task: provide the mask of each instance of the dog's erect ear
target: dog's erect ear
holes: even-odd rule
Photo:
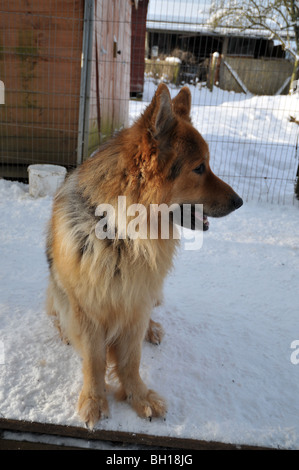
[[[190,122],[191,120],[190,116],[191,106],[191,95],[190,91],[188,87],[183,87],[178,94],[172,101],[173,109],[174,113],[180,117]]]
[[[148,121],[149,126],[154,136],[158,138],[160,136],[167,133],[173,126],[175,124],[176,120],[173,112],[171,99],[169,91],[166,85],[162,83],[158,87],[152,101],[146,110],[144,116]]]

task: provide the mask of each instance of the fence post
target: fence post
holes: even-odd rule
[[[213,89],[215,77],[215,73],[218,60],[219,56],[219,54],[218,52],[214,52],[212,55],[211,67],[209,84],[209,88],[212,93]]]
[[[81,164],[85,155],[86,149],[88,145],[89,117],[90,86],[91,82],[92,49],[93,35],[94,0],[85,0],[84,9],[83,39],[82,42],[81,67],[80,99],[79,109],[78,130],[77,153],[77,165]]]
[[[298,165],[296,174],[295,191],[296,198],[299,200],[299,162]],[[298,132],[297,138],[296,147],[295,151],[296,153],[295,157],[299,156],[297,154],[298,148],[298,144],[299,134]]]

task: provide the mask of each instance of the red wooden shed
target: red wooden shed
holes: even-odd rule
[[[3,0],[1,4],[0,27],[0,78],[5,84],[5,104],[0,106],[0,177],[27,177],[27,166],[33,163],[50,163],[63,165],[69,168],[78,164],[96,149],[100,141],[111,135],[116,130],[128,124],[131,68],[131,14],[144,15],[148,0],[32,0],[14,2]],[[140,54],[142,61],[135,61],[139,68],[145,58],[141,50],[142,44],[138,37],[138,42],[133,41],[134,50],[133,55]],[[139,73],[133,70],[132,74]]]
[[[141,0],[134,2],[132,9],[132,20],[131,55],[131,75],[130,90],[131,96],[140,96],[143,92],[144,83],[145,51],[146,24],[146,20],[149,0]]]

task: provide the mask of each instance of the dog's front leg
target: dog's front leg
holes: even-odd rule
[[[79,349],[83,360],[82,373],[83,371],[83,386],[79,398],[77,407],[79,416],[88,427],[92,429],[98,420],[102,417],[107,417],[109,414],[109,409],[106,397],[105,383],[106,361],[106,351],[104,330],[99,325],[96,329],[94,325],[81,311],[80,320],[77,325],[77,330],[73,336],[74,345]],[[77,315],[74,317],[78,319]]]
[[[165,401],[155,391],[148,389],[142,380],[139,372],[142,342],[144,334],[139,334],[135,329],[126,332],[113,346],[112,352],[116,366],[117,373],[121,384],[121,388],[118,393],[118,399],[124,400],[125,399],[129,402],[140,417],[148,418],[164,416],[167,410]]]
[[[91,430],[101,417],[107,417],[109,413],[108,403],[106,398],[105,387],[105,372],[106,368],[105,347],[104,337],[97,331],[93,336],[89,336],[84,343],[82,352],[83,360],[83,385],[78,402],[78,412],[80,417]]]

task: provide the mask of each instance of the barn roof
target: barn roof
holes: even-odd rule
[[[149,3],[147,18],[147,29],[153,31],[159,31],[190,34],[188,35],[199,34],[241,36],[247,36],[259,38],[270,38],[273,36],[269,30],[261,28],[249,28],[241,30],[237,27],[224,25],[213,28],[210,22],[210,9],[211,3],[203,0],[162,0],[150,0]],[[287,38],[287,30],[278,32],[282,37]],[[288,32],[292,38],[293,32],[292,30]]]

